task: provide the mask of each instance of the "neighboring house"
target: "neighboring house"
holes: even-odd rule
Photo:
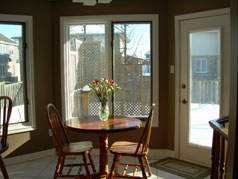
[[[215,81],[219,80],[220,72],[220,51],[219,47],[220,41],[220,37],[218,31],[209,31],[205,32],[193,33],[192,38],[192,40],[190,48],[192,48],[192,52],[191,56],[192,60],[192,76],[193,80],[200,81]],[[217,46],[213,45],[217,43]],[[196,40],[196,39],[200,39],[201,40]]]
[[[19,47],[18,43],[17,43],[11,39],[1,34],[0,35],[0,81],[4,81],[8,83],[17,82],[21,81],[20,80],[20,62]]]
[[[97,41],[101,42],[101,51],[104,52],[105,52],[105,34],[101,33],[93,34],[87,34],[77,33],[73,33],[75,34],[70,34],[70,39],[71,51],[75,51],[77,50],[76,45],[76,41],[75,41],[76,39],[82,42],[88,42]]]
[[[104,53],[105,53],[105,34],[103,33],[96,33],[88,34],[76,33],[72,33],[74,34],[70,34],[70,47],[71,51],[75,51],[77,50],[76,45],[76,39],[82,42],[93,42],[91,41],[97,42],[95,41],[101,42],[101,52]],[[115,34],[114,35],[114,44],[113,44],[116,50],[116,53],[123,53],[123,49],[125,49],[121,46],[123,46],[123,40],[122,38],[123,34],[121,33],[117,33]]]
[[[24,69],[23,64],[23,52],[22,54],[23,50],[23,45],[22,36],[14,36],[16,37],[11,37],[11,39],[12,39],[18,44],[19,50],[19,55],[20,67],[19,71],[20,70],[20,74],[21,73],[19,77],[18,81],[24,81],[23,77],[24,75],[24,74],[23,70],[20,69],[22,69]]]
[[[145,59],[143,61],[142,72],[144,76],[150,76],[151,70],[151,64],[150,63],[151,59],[151,55],[150,51],[147,51],[145,54]]]
[[[205,81],[205,80],[209,81],[214,80],[219,80],[220,72],[219,66],[220,56],[214,55],[209,55],[207,56],[192,56],[193,74],[193,80]]]

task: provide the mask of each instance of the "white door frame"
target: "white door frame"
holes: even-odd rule
[[[175,128],[174,143],[174,147],[175,157],[179,158],[179,153],[180,133],[179,128],[180,124],[180,88],[180,55],[181,57],[180,50],[180,25],[181,21],[194,19],[195,18],[199,18],[212,16],[221,15],[225,14],[230,13],[230,8],[226,8],[222,9],[214,10],[200,12],[196,13],[187,14],[183,15],[175,16]]]

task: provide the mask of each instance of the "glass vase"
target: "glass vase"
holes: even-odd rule
[[[108,103],[100,103],[99,112],[99,117],[101,121],[107,121],[109,117],[109,108]]]

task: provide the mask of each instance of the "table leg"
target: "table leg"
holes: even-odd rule
[[[100,145],[99,143],[100,147],[100,151],[99,164],[99,170],[100,178],[106,178],[108,174],[108,156],[107,152],[108,148],[108,134],[103,134],[105,133],[97,135],[99,136]]]

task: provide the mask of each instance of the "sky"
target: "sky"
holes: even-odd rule
[[[9,38],[17,36],[21,36],[22,34],[22,25],[14,25],[0,24],[0,33],[8,37]]]
[[[150,24],[146,23],[144,24],[128,24],[127,27],[127,38],[130,39],[127,44],[127,54],[130,55],[134,55],[140,58],[144,58],[146,53],[151,50],[150,49]],[[86,33],[89,34],[105,34],[105,28],[106,28],[104,24],[87,24],[86,27]],[[70,25],[70,34],[80,33],[83,34],[84,30],[83,25]],[[122,33],[123,31],[124,24],[122,23],[117,23],[115,24],[114,25],[114,33]]]

